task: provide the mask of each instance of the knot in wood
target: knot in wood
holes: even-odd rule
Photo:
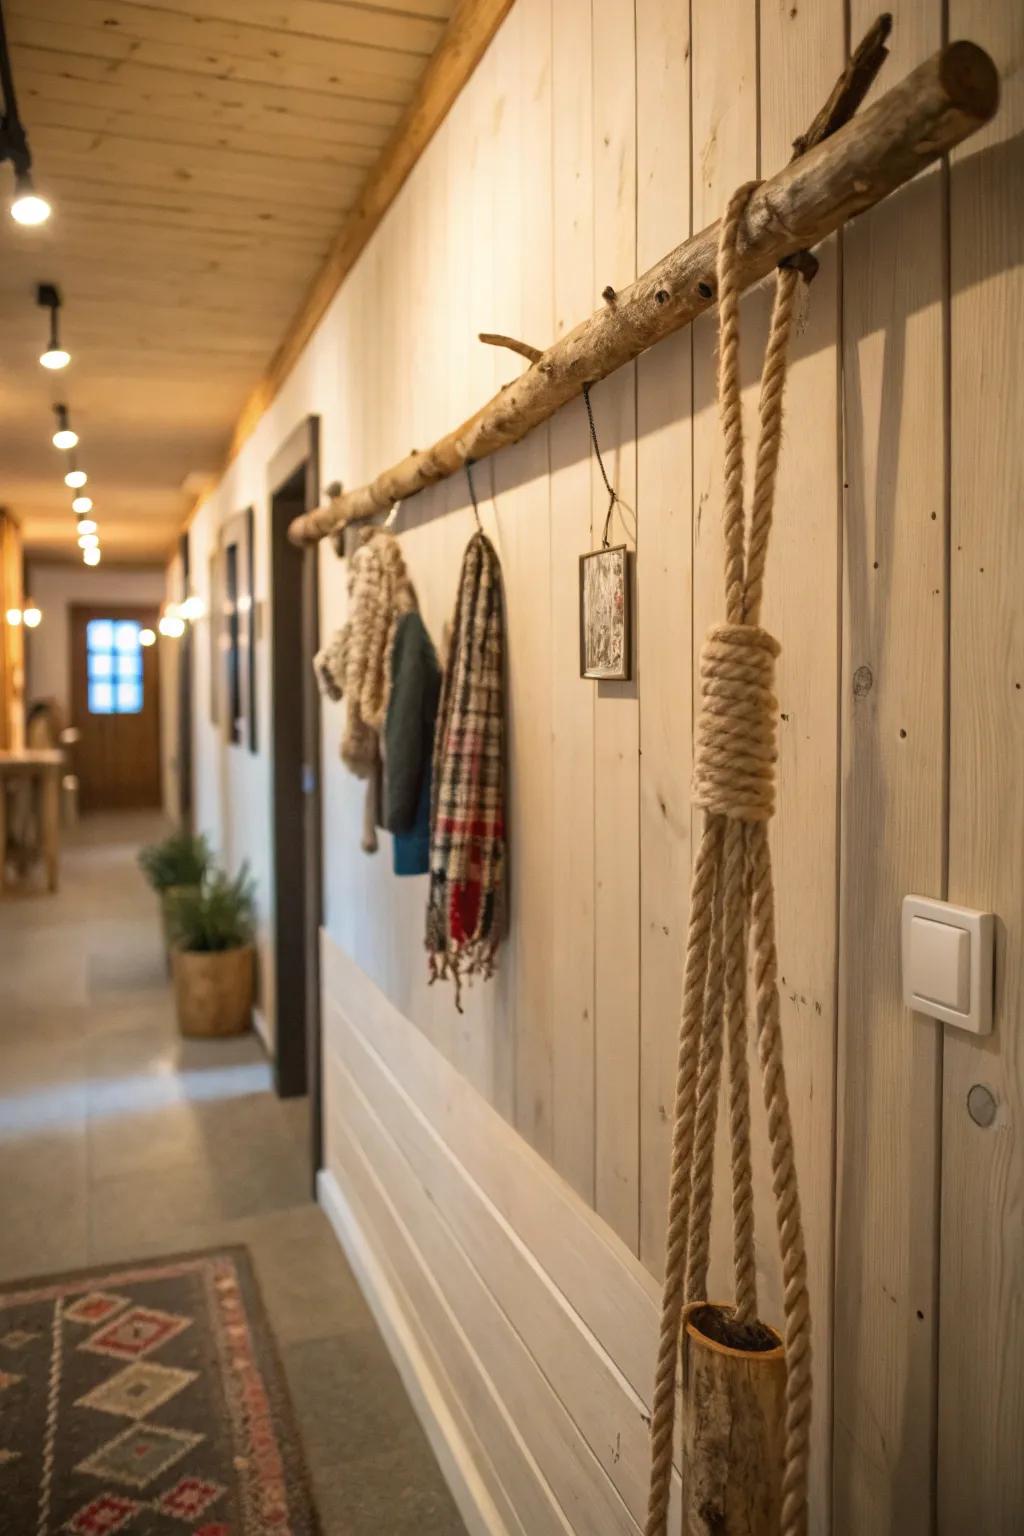
[[[768,821],[775,809],[774,765],[776,761],[777,701],[774,694],[775,660],[781,647],[768,632],[754,625],[721,624],[710,629],[701,652],[700,669],[702,701],[696,741],[692,793],[693,802],[708,811],[746,822]]]

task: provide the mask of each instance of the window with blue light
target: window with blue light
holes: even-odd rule
[[[109,619],[95,619],[88,622],[86,635],[88,690],[88,709],[91,714],[139,714],[143,707],[143,655],[139,637],[141,626],[137,621]]]

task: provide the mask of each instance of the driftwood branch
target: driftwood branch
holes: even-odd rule
[[[988,54],[969,42],[957,42],[939,51],[863,112],[766,181],[752,194],[738,238],[743,287],[754,285],[783,260],[816,245],[852,217],[886,197],[969,136],[993,116],[998,102],[998,74]],[[375,514],[508,445],[516,443],[590,384],[601,380],[712,306],[716,297],[717,222],[681,244],[589,318],[554,343],[535,362],[466,421],[427,450],[410,455],[368,484],[293,522],[289,534],[296,543],[315,542],[341,523]]]
[[[793,160],[797,159],[816,145],[835,133],[851,119],[863,101],[888,54],[886,43],[892,28],[892,14],[883,13],[865,35],[851,56],[828,99],[807,130],[793,142]]]
[[[542,350],[522,341],[496,333],[479,333],[478,339],[483,343],[494,346],[506,348],[522,356],[532,363],[536,362],[543,354]]]

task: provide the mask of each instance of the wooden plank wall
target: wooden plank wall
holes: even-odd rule
[[[1018,359],[1022,328],[1020,16],[1012,1],[950,0],[948,27],[988,44],[1006,75],[1004,111],[987,135],[827,243],[813,288],[800,296],[765,621],[779,638],[780,808],[773,827],[786,1053],[809,1255],[815,1360],[811,1529],[816,1533],[1011,1533],[1021,1505],[1024,1339],[1020,1325],[1023,1073],[1012,1026],[1019,1012],[1024,681]],[[593,391],[594,419],[621,505],[612,531],[636,550],[636,679],[597,687],[578,678],[577,556],[599,543],[607,507],[580,403],[475,472],[483,523],[502,557],[508,618],[511,928],[494,981],[469,988],[461,1016],[447,986],[428,987],[422,945],[425,883],[393,877],[387,844],[374,859],[359,853],[362,790],[336,763],[340,710],[324,707],[328,1202],[404,1359],[442,1439],[450,1431],[495,1530],[633,1532],[642,1519],[645,1408],[663,1235],[677,1013],[695,819],[688,797],[697,646],[723,605],[715,321],[708,317]],[[329,311],[286,389],[239,457],[219,515],[259,498],[261,464],[302,413],[321,415],[326,473],[355,484],[464,417],[520,366],[474,338],[495,329],[543,345],[721,208],[735,185],[780,166],[839,71],[846,39],[874,18],[868,0],[520,0]],[[998,1025],[991,1043],[941,1030],[900,1005],[899,899],[948,893],[1000,913]],[[404,507],[398,527],[428,627],[440,644],[473,520],[465,479],[452,479]],[[941,0],[898,0],[888,83],[941,43],[948,22]],[[762,1311],[777,1320],[781,1299],[760,1095],[755,1091],[757,1231]],[[742,303],[744,401],[751,461],[770,286]],[[324,548],[321,610],[331,625],[344,614],[344,572]],[[727,1295],[729,1238],[722,1184],[711,1281]],[[991,1088],[997,1118],[986,1130],[968,1118],[965,1095],[978,1082]]]

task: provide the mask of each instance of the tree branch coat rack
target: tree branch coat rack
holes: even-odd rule
[[[998,72],[987,52],[969,41],[957,41],[936,52],[862,113],[853,116],[884,57],[890,18],[882,17],[865,37],[815,121],[796,143],[793,161],[756,189],[748,204],[736,238],[740,287],[749,288],[786,260],[807,268],[807,252],[849,219],[876,204],[982,127],[995,114],[999,92]],[[352,521],[368,518],[521,439],[589,385],[603,379],[717,303],[718,221],[682,243],[619,293],[607,287],[604,306],[544,351],[506,337],[484,334],[482,341],[510,347],[528,358],[530,366],[463,423],[428,449],[413,452],[363,487],[331,497],[327,504],[292,521],[288,534],[296,544],[314,543]]]

